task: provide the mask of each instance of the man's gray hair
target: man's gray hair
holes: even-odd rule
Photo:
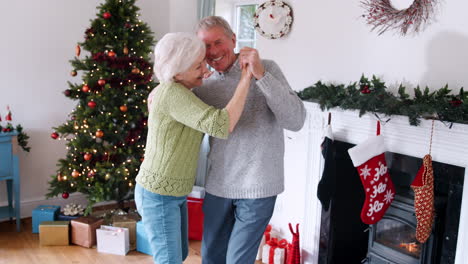
[[[219,16],[209,16],[200,20],[197,26],[196,31],[197,33],[202,30],[208,30],[215,27],[221,27],[224,31],[225,35],[230,38],[234,33],[229,24],[225,19]]]
[[[170,82],[174,81],[174,75],[187,71],[196,61],[198,57],[205,54],[205,44],[193,33],[178,32],[176,33],[167,33],[162,39],[158,41],[154,51],[155,56],[154,63],[154,71],[156,76],[160,82]]]

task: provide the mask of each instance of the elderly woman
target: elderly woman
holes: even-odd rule
[[[144,160],[136,177],[135,200],[137,208],[142,217],[144,226],[150,242],[155,263],[160,264],[174,263],[180,264],[188,255],[187,214],[186,196],[191,192],[195,179],[199,148],[204,132],[214,137],[226,139],[237,123],[243,110],[252,76],[245,66],[241,78],[232,98],[224,109],[217,109],[204,103],[192,93],[191,89],[202,84],[203,77],[207,72],[205,57],[205,44],[193,34],[185,33],[171,33],[164,36],[157,44],[154,52],[155,56],[154,71],[160,83],[152,94],[152,102],[149,108],[148,133]]]

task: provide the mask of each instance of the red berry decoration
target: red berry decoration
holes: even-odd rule
[[[69,198],[69,193],[67,192],[63,192],[62,194],[62,198],[65,199]]]
[[[115,57],[116,55],[116,53],[112,51],[109,51],[108,54],[109,57]]]
[[[370,91],[369,86],[365,85],[366,86],[363,86],[360,92],[363,94],[367,94],[371,93],[371,89]]]
[[[462,104],[464,102],[458,99],[453,99],[455,100],[451,100],[450,103],[453,107],[456,107]]]
[[[56,139],[60,136],[59,135],[57,132],[53,132],[51,135],[51,138]]]
[[[85,84],[85,86],[84,84],[81,90],[86,93],[89,92],[90,89],[88,85]]]
[[[92,154],[88,153],[84,154],[84,158],[87,162],[88,161],[92,159]]]
[[[106,82],[104,79],[100,79],[99,81],[98,79],[98,85],[103,86],[107,83]]]
[[[64,95],[68,97],[69,96],[71,95],[71,90],[68,89],[64,91]]]
[[[105,19],[109,19],[111,17],[111,13],[110,12],[107,12],[103,13],[103,18]]]
[[[88,102],[88,107],[92,108],[92,109],[96,107],[97,104],[93,101],[89,101],[91,102]]]

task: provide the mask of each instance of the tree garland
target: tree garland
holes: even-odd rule
[[[468,124],[468,93],[461,88],[458,95],[451,94],[451,90],[446,86],[436,91],[430,92],[428,86],[422,91],[419,86],[414,89],[414,98],[410,100],[410,96],[405,92],[406,88],[400,83],[397,96],[389,92],[385,83],[375,76],[370,80],[363,75],[359,81],[346,86],[343,84],[325,84],[320,81],[314,85],[306,88],[298,93],[299,97],[304,100],[318,102],[322,110],[338,107],[345,109],[356,109],[360,111],[360,117],[367,112],[371,112],[377,115],[381,113],[388,116],[395,115],[403,115],[408,116],[411,125],[418,125],[421,118],[428,118],[437,119],[444,122]]]
[[[368,24],[372,26],[372,30],[377,30],[380,35],[390,29],[399,30],[401,35],[405,35],[409,32],[419,33],[425,25],[429,23],[432,19],[437,0],[415,0],[408,9],[399,10],[393,7],[390,0],[365,0],[361,2],[367,14],[362,16],[366,19]]]

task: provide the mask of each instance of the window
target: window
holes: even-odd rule
[[[250,47],[255,48],[256,40],[256,33],[253,22],[253,17],[255,13],[256,9],[258,5],[254,4],[250,4],[246,5],[235,5],[235,32],[237,37],[236,50],[237,53],[241,48],[246,47]]]

